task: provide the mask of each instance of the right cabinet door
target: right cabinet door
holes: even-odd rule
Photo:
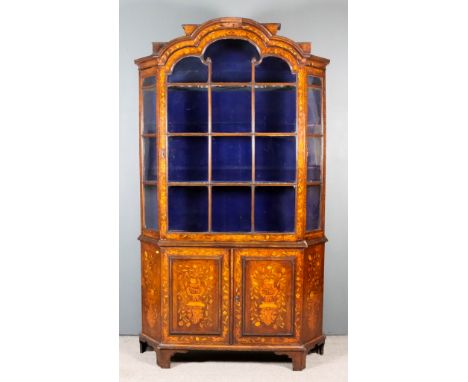
[[[234,334],[235,342],[241,344],[265,344],[294,343],[299,342],[301,330],[302,294],[302,250],[290,249],[242,249],[234,251]]]

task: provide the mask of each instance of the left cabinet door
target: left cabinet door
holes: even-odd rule
[[[229,300],[230,296],[229,285],[229,251],[224,249],[202,248],[167,248],[162,250],[163,257],[162,274],[162,290],[163,294],[162,307],[163,342],[167,343],[204,344],[229,342]]]

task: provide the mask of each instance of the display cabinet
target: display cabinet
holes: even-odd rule
[[[325,68],[329,60],[312,55],[310,43],[295,42],[277,35],[280,23],[259,23],[245,18],[221,18],[198,25],[182,25],[186,35],[166,43],[154,42],[151,56],[138,59],[140,101],[141,236],[142,318],[141,351],[156,350],[158,366],[169,367],[172,354],[179,352],[206,350],[268,351],[287,355],[292,359],[294,371],[303,369],[308,352],[322,353],[325,340],[322,329],[325,199]]]

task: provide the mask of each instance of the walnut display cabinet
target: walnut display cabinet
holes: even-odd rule
[[[155,350],[159,367],[169,368],[172,354],[198,350],[267,351],[291,357],[294,370],[303,370],[308,352],[323,353],[325,339],[322,328],[323,301],[325,181],[325,69],[329,60],[312,55],[310,43],[293,41],[277,35],[279,23],[259,23],[245,18],[220,18],[198,25],[190,24],[182,25],[186,35],[166,43],[154,42],[152,55],[135,60],[139,68],[141,203],[141,247],[142,331],[140,337],[140,351]]]

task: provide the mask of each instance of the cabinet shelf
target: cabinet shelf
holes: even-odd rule
[[[273,82],[223,82],[201,83],[190,83],[187,82],[183,83],[168,83],[167,86],[169,88],[208,88],[211,84],[211,87],[216,88],[251,88],[252,86],[255,88],[295,88],[297,84],[293,83]],[[149,87],[145,87],[142,89],[147,90],[154,89],[154,85]],[[318,87],[316,86],[308,86],[311,87]]]
[[[218,182],[214,181],[210,182],[176,182],[170,181],[166,183],[169,186],[214,186],[212,187],[221,186],[219,187],[226,186],[240,186],[244,187],[248,186],[261,187],[276,186],[280,187],[284,186],[291,187],[296,187],[296,183],[292,182],[252,182],[248,181],[242,182]],[[320,182],[311,182],[311,184],[320,184]]]
[[[282,137],[295,136],[298,134],[294,132],[281,132],[277,133],[273,132],[269,133],[270,132],[229,132],[223,133],[225,132],[197,133],[173,133],[169,132],[165,135],[170,136],[184,136],[188,137],[205,136],[222,137],[241,136],[248,137],[252,136],[256,136],[263,137],[261,136],[270,137]]]
[[[168,83],[167,86],[169,88],[208,88],[208,84],[206,83]]]

